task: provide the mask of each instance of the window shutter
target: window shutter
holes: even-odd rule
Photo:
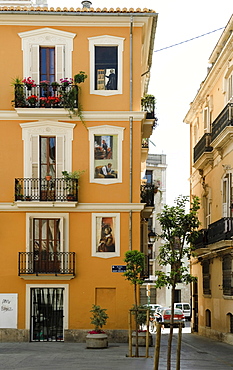
[[[60,79],[65,77],[69,78],[72,76],[65,76],[65,54],[64,45],[56,45],[55,49],[56,67],[56,81],[60,82]]]
[[[63,252],[64,251],[63,247],[64,249],[64,221],[62,216],[59,221],[59,225],[60,237],[60,252]]]
[[[35,84],[39,84],[39,45],[31,45],[31,65],[30,69],[31,73],[31,76],[24,76],[26,77],[30,77],[37,83]]]
[[[39,137],[38,135],[34,136],[35,135],[31,136],[31,164],[30,168],[31,174],[30,172],[29,177],[35,178],[39,178],[39,172],[38,174],[39,166]]]
[[[62,177],[62,171],[65,170],[65,166],[64,164],[65,160],[64,155],[64,144],[65,146],[64,140],[64,136],[56,136],[56,167],[57,165],[56,172],[56,177],[58,177],[58,178]]]

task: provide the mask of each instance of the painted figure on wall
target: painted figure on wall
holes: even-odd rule
[[[100,233],[100,237],[98,237],[97,247],[97,251],[100,252],[115,252],[115,244],[114,233],[113,218],[105,218],[103,217],[101,221],[101,225],[99,225],[101,228]]]

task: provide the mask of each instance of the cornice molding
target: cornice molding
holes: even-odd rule
[[[83,15],[85,14],[78,15],[74,13],[68,14],[62,13],[58,14],[54,13],[50,14],[46,13],[33,14],[22,12],[22,14],[18,14],[0,13],[0,25],[7,25],[40,26],[44,26],[45,24],[49,27],[54,26],[61,26],[90,27],[91,24],[96,27],[130,27],[130,13],[126,16],[120,13],[117,18],[111,14],[102,15],[102,17],[99,13],[95,13],[92,15]],[[147,17],[140,17],[133,14],[134,20],[134,27],[143,27],[147,23],[149,16],[155,16],[148,13]]]
[[[44,108],[18,108],[14,110],[4,110],[0,111],[0,120],[19,120],[23,119],[28,121],[45,119],[46,118],[50,120],[63,120],[71,122],[79,121],[79,117],[74,117],[73,119],[69,118],[67,111],[65,109],[57,108],[50,109]],[[143,121],[146,117],[146,112],[138,111],[88,111],[83,111],[84,121],[128,121],[131,116],[134,121]]]
[[[25,211],[36,212],[44,211],[49,212],[49,211],[64,212],[74,212],[78,213],[87,212],[130,212],[140,212],[145,208],[145,203],[90,203],[62,202],[64,203],[58,202],[24,202],[18,201],[11,203],[0,203],[0,211],[9,212],[27,212]]]

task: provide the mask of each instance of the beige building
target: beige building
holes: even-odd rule
[[[200,207],[199,218],[201,222],[201,228],[199,237],[195,244],[196,257],[192,259],[191,271],[197,278],[197,282],[193,286],[193,320],[192,329],[202,335],[210,337],[233,344],[233,224],[232,220],[233,202],[233,142],[232,138],[233,130],[233,36],[232,32],[233,24],[233,16],[231,16],[209,59],[210,66],[205,80],[201,83],[199,91],[195,97],[185,118],[185,122],[190,125],[190,154],[191,158],[190,169],[191,196],[198,196],[200,200]]]

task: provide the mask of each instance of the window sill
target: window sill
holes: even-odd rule
[[[35,275],[28,274],[30,275],[20,275],[20,278],[24,280],[57,280],[70,280],[76,277],[73,275],[37,275],[39,276]]]
[[[60,117],[58,118],[65,117],[69,117],[69,112],[66,110],[62,108],[15,108],[16,114],[17,112],[18,117],[36,117],[34,118],[41,117]]]
[[[210,294],[203,294],[203,297],[206,298],[211,298],[213,296]]]
[[[16,201],[15,204],[16,204],[18,208],[59,208],[73,208],[77,206],[78,202],[66,201],[68,202],[51,202],[47,201],[45,202],[37,201],[39,202],[29,201]]]
[[[223,295],[223,299],[229,300],[233,300],[233,296],[231,295],[232,296],[228,295],[230,296],[226,295]]]

